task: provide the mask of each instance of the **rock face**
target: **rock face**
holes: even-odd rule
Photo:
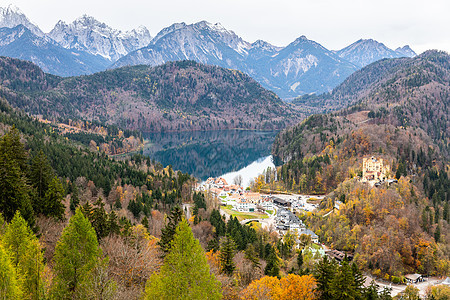
[[[349,61],[357,66],[361,68],[374,62],[384,58],[414,57],[417,54],[408,46],[404,46],[404,47],[393,50],[387,47],[382,43],[376,41],[372,39],[360,39],[354,43],[336,52],[338,56]]]
[[[0,55],[30,61],[40,66],[45,72],[65,76],[69,76],[89,74],[103,70],[111,63],[108,60],[100,56],[96,56],[83,51],[65,49],[51,39],[45,36],[40,36],[36,35],[23,25],[18,25],[13,28],[4,27],[0,29]]]
[[[113,67],[129,65],[146,64],[154,66],[170,61],[188,59],[207,64],[212,64],[228,68],[234,68],[242,71],[253,77],[265,87],[274,91],[283,98],[287,98],[306,93],[327,91],[341,82],[349,75],[357,69],[354,65],[344,60],[317,43],[309,40],[304,35],[286,47],[276,47],[264,41],[259,40],[252,44],[245,41],[232,31],[225,29],[221,24],[213,24],[203,21],[193,24],[178,23],[164,29],[154,38],[148,46],[133,52],[116,62]]]
[[[32,23],[18,7],[10,5],[5,8],[0,7],[0,27],[14,28],[18,25],[22,25],[29,29],[32,33],[40,37],[44,36],[44,34],[37,26]]]
[[[146,64],[153,66],[159,65],[169,61],[188,60],[194,60],[201,63],[217,65],[230,68],[239,69],[244,66],[243,60],[247,55],[251,45],[244,41],[233,32],[227,30],[219,24],[213,24],[203,21],[198,23],[188,25],[184,23],[177,23],[162,30],[156,36],[147,47],[138,50],[129,55],[113,65],[115,67],[127,65]]]
[[[75,49],[87,52],[94,55],[99,55],[111,61],[115,61],[130,52],[148,45],[151,39],[148,29],[142,26],[136,29],[124,33],[119,30],[114,29],[90,16],[84,15],[67,25],[64,21],[59,21],[48,35],[65,48],[70,49]]]
[[[86,15],[79,18],[70,24],[59,21],[49,34],[44,33],[25,16],[17,7],[11,5],[5,8],[0,8],[0,55],[31,61],[39,66],[46,72],[62,76],[73,76],[89,74],[104,70],[114,61],[132,51],[148,45],[151,39],[149,31],[143,26],[127,32],[116,30]]]

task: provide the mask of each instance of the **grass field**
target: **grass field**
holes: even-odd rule
[[[259,218],[260,219],[265,219],[269,217],[265,214],[261,213],[259,213],[241,212],[235,211],[231,209],[233,207],[230,205],[225,206],[227,207],[221,207],[222,210],[230,215],[235,217],[240,221],[248,219],[255,219]]]

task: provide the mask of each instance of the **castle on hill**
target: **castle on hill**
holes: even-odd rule
[[[383,159],[378,159],[373,156],[369,158],[363,158],[363,166],[362,170],[363,174],[362,175],[361,182],[367,182],[372,185],[376,183],[376,182],[380,182],[384,181],[388,179],[388,175],[390,172],[390,165],[384,164]]]

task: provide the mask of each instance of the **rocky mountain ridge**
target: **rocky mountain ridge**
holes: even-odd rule
[[[15,43],[30,46],[33,50],[25,49],[30,55],[24,55],[22,49],[11,46],[8,51],[0,52],[0,54],[32,61],[38,64],[47,72],[58,75],[67,76],[89,74],[108,68],[144,64],[156,66],[172,61],[193,60],[201,63],[239,70],[253,77],[264,87],[273,91],[282,98],[288,100],[306,94],[318,94],[330,91],[358,69],[378,59],[416,55],[408,46],[393,51],[382,44],[372,40],[361,40],[339,51],[330,51],[318,43],[301,36],[285,47],[278,47],[261,40],[251,43],[244,40],[234,32],[225,28],[221,24],[202,21],[194,24],[176,23],[161,30],[153,39],[146,27],[142,27],[126,32],[114,29],[90,16],[84,15],[69,24],[59,21],[49,34],[45,34],[35,25],[17,8],[10,6],[1,10],[0,19],[0,26],[11,28],[22,24],[38,37],[43,38],[54,47],[62,48],[53,52],[50,59],[45,47],[39,51],[35,48],[42,44],[33,42],[37,39],[31,35],[27,42]],[[72,51],[75,56],[82,52],[84,57],[77,60],[68,60],[64,54],[61,58],[55,53],[68,53],[62,49]],[[9,43],[16,42],[10,34]],[[82,65],[77,67],[72,63],[77,61]]]

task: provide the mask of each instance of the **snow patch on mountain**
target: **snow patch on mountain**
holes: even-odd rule
[[[410,57],[415,56],[415,53],[407,46],[393,50],[384,45],[384,44],[372,39],[360,39],[354,43],[336,52],[338,56],[351,62],[360,68],[361,68],[378,60],[386,58],[395,58],[407,56]]]
[[[19,25],[22,25],[29,29],[32,33],[41,37],[45,35],[39,28],[39,27],[32,23],[19,8],[11,4],[6,7],[0,7],[0,28],[2,27],[13,28]]]
[[[398,47],[395,51],[401,55],[407,57],[414,57],[418,55],[411,49],[409,45],[406,45],[402,47]]]
[[[88,52],[94,55],[100,55],[112,61],[114,61],[137,49],[147,46],[151,40],[151,36],[147,28],[143,26],[133,30],[125,32],[112,28],[104,23],[97,20],[91,16],[83,15],[75,20],[71,23],[67,24],[63,21],[58,22],[49,34],[49,36],[65,48],[70,49],[75,49]]]

